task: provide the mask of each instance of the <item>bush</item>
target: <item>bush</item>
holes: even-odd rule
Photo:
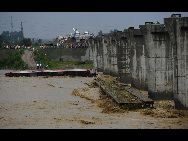
[[[59,58],[59,62],[63,62],[63,58]]]
[[[36,50],[35,53],[36,54],[35,58],[37,62],[42,64],[42,66],[47,68],[48,69],[53,67],[53,63],[50,58],[46,56],[43,52],[39,51],[37,52]],[[48,66],[48,67],[45,66],[49,65]]]
[[[21,59],[21,55],[19,51],[18,51],[14,54],[12,54],[7,57],[0,60],[0,69],[18,69],[22,70],[26,69],[24,61]]]

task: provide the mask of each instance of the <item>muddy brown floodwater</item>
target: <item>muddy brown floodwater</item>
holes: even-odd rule
[[[38,77],[8,77],[0,76],[0,129],[9,128],[23,129],[28,128],[69,128],[67,129],[74,128],[124,128],[128,129],[133,128],[139,129],[148,128],[159,128],[164,129],[177,128],[179,129],[184,128],[188,128],[188,118],[177,117],[175,118],[164,118],[146,115],[152,111],[146,111],[144,115],[141,110],[118,112],[103,112],[104,110],[102,106],[100,106],[102,102],[106,102],[100,99],[100,89],[94,86],[90,87],[88,84],[94,80],[94,78],[84,77]],[[77,91],[77,94],[73,93]]]

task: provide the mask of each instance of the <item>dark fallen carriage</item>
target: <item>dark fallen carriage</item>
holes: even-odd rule
[[[77,76],[90,77],[94,77],[92,76],[96,77],[97,74],[96,73],[93,69],[71,69],[67,70],[51,70],[35,71],[23,71],[11,72],[5,73],[5,76],[10,77],[24,77],[22,76],[29,77],[44,76]]]

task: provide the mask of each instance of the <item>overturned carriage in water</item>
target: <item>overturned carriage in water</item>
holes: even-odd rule
[[[71,69],[67,70],[51,70],[35,71],[23,71],[11,72],[5,73],[5,76],[12,77],[17,77],[22,76],[20,77],[24,76],[28,77],[37,76],[77,76],[90,77],[94,77],[92,76],[96,77],[97,74],[96,73],[93,69]]]

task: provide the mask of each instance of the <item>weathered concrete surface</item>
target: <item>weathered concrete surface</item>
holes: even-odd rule
[[[87,40],[87,42],[89,46],[87,53],[89,53],[89,55],[86,55],[89,60],[93,60],[93,65],[96,70],[105,74],[111,75],[113,76],[120,77],[121,81],[125,83],[130,83],[131,79],[130,66],[129,68],[130,60],[130,49],[127,45],[127,39],[123,37],[125,37],[124,32],[119,31],[119,32],[112,33],[104,36],[94,38],[93,40],[91,39]]]
[[[109,54],[110,60],[109,62],[111,62],[110,65],[110,75],[114,76],[118,76],[119,77],[118,62],[117,55],[118,57],[118,49],[117,51],[119,42],[118,38],[120,35],[121,34],[117,32],[112,34],[111,35],[111,36],[107,38],[110,38],[109,46],[110,52]]]
[[[127,31],[129,32],[129,36],[128,41],[131,51],[130,58],[131,58],[130,60],[131,76],[131,86],[132,86],[138,89],[146,90],[148,89],[147,84],[146,67],[146,53],[147,53],[145,48],[145,44],[143,36],[143,34],[140,29],[129,28]]]
[[[188,109],[188,65],[188,17],[172,17],[170,18],[165,18],[164,21],[167,28],[170,36],[170,40],[172,48],[173,54],[173,60],[174,66],[173,64],[174,70],[174,81],[173,85],[174,89],[173,88],[174,94],[175,104],[176,108],[184,108]]]
[[[120,79],[123,82],[127,84],[131,83],[131,79],[130,64],[130,46],[128,44],[128,33],[124,31],[125,32],[122,32],[119,36],[118,40],[119,42],[117,48],[117,53],[118,53],[117,57],[117,61]]]
[[[149,97],[156,100],[167,99],[173,99],[173,78],[172,57],[172,53],[171,48],[169,42],[169,35],[166,31],[164,24],[148,24],[144,26],[141,26],[144,36],[147,54],[146,58],[147,68],[147,73],[148,89]]]

